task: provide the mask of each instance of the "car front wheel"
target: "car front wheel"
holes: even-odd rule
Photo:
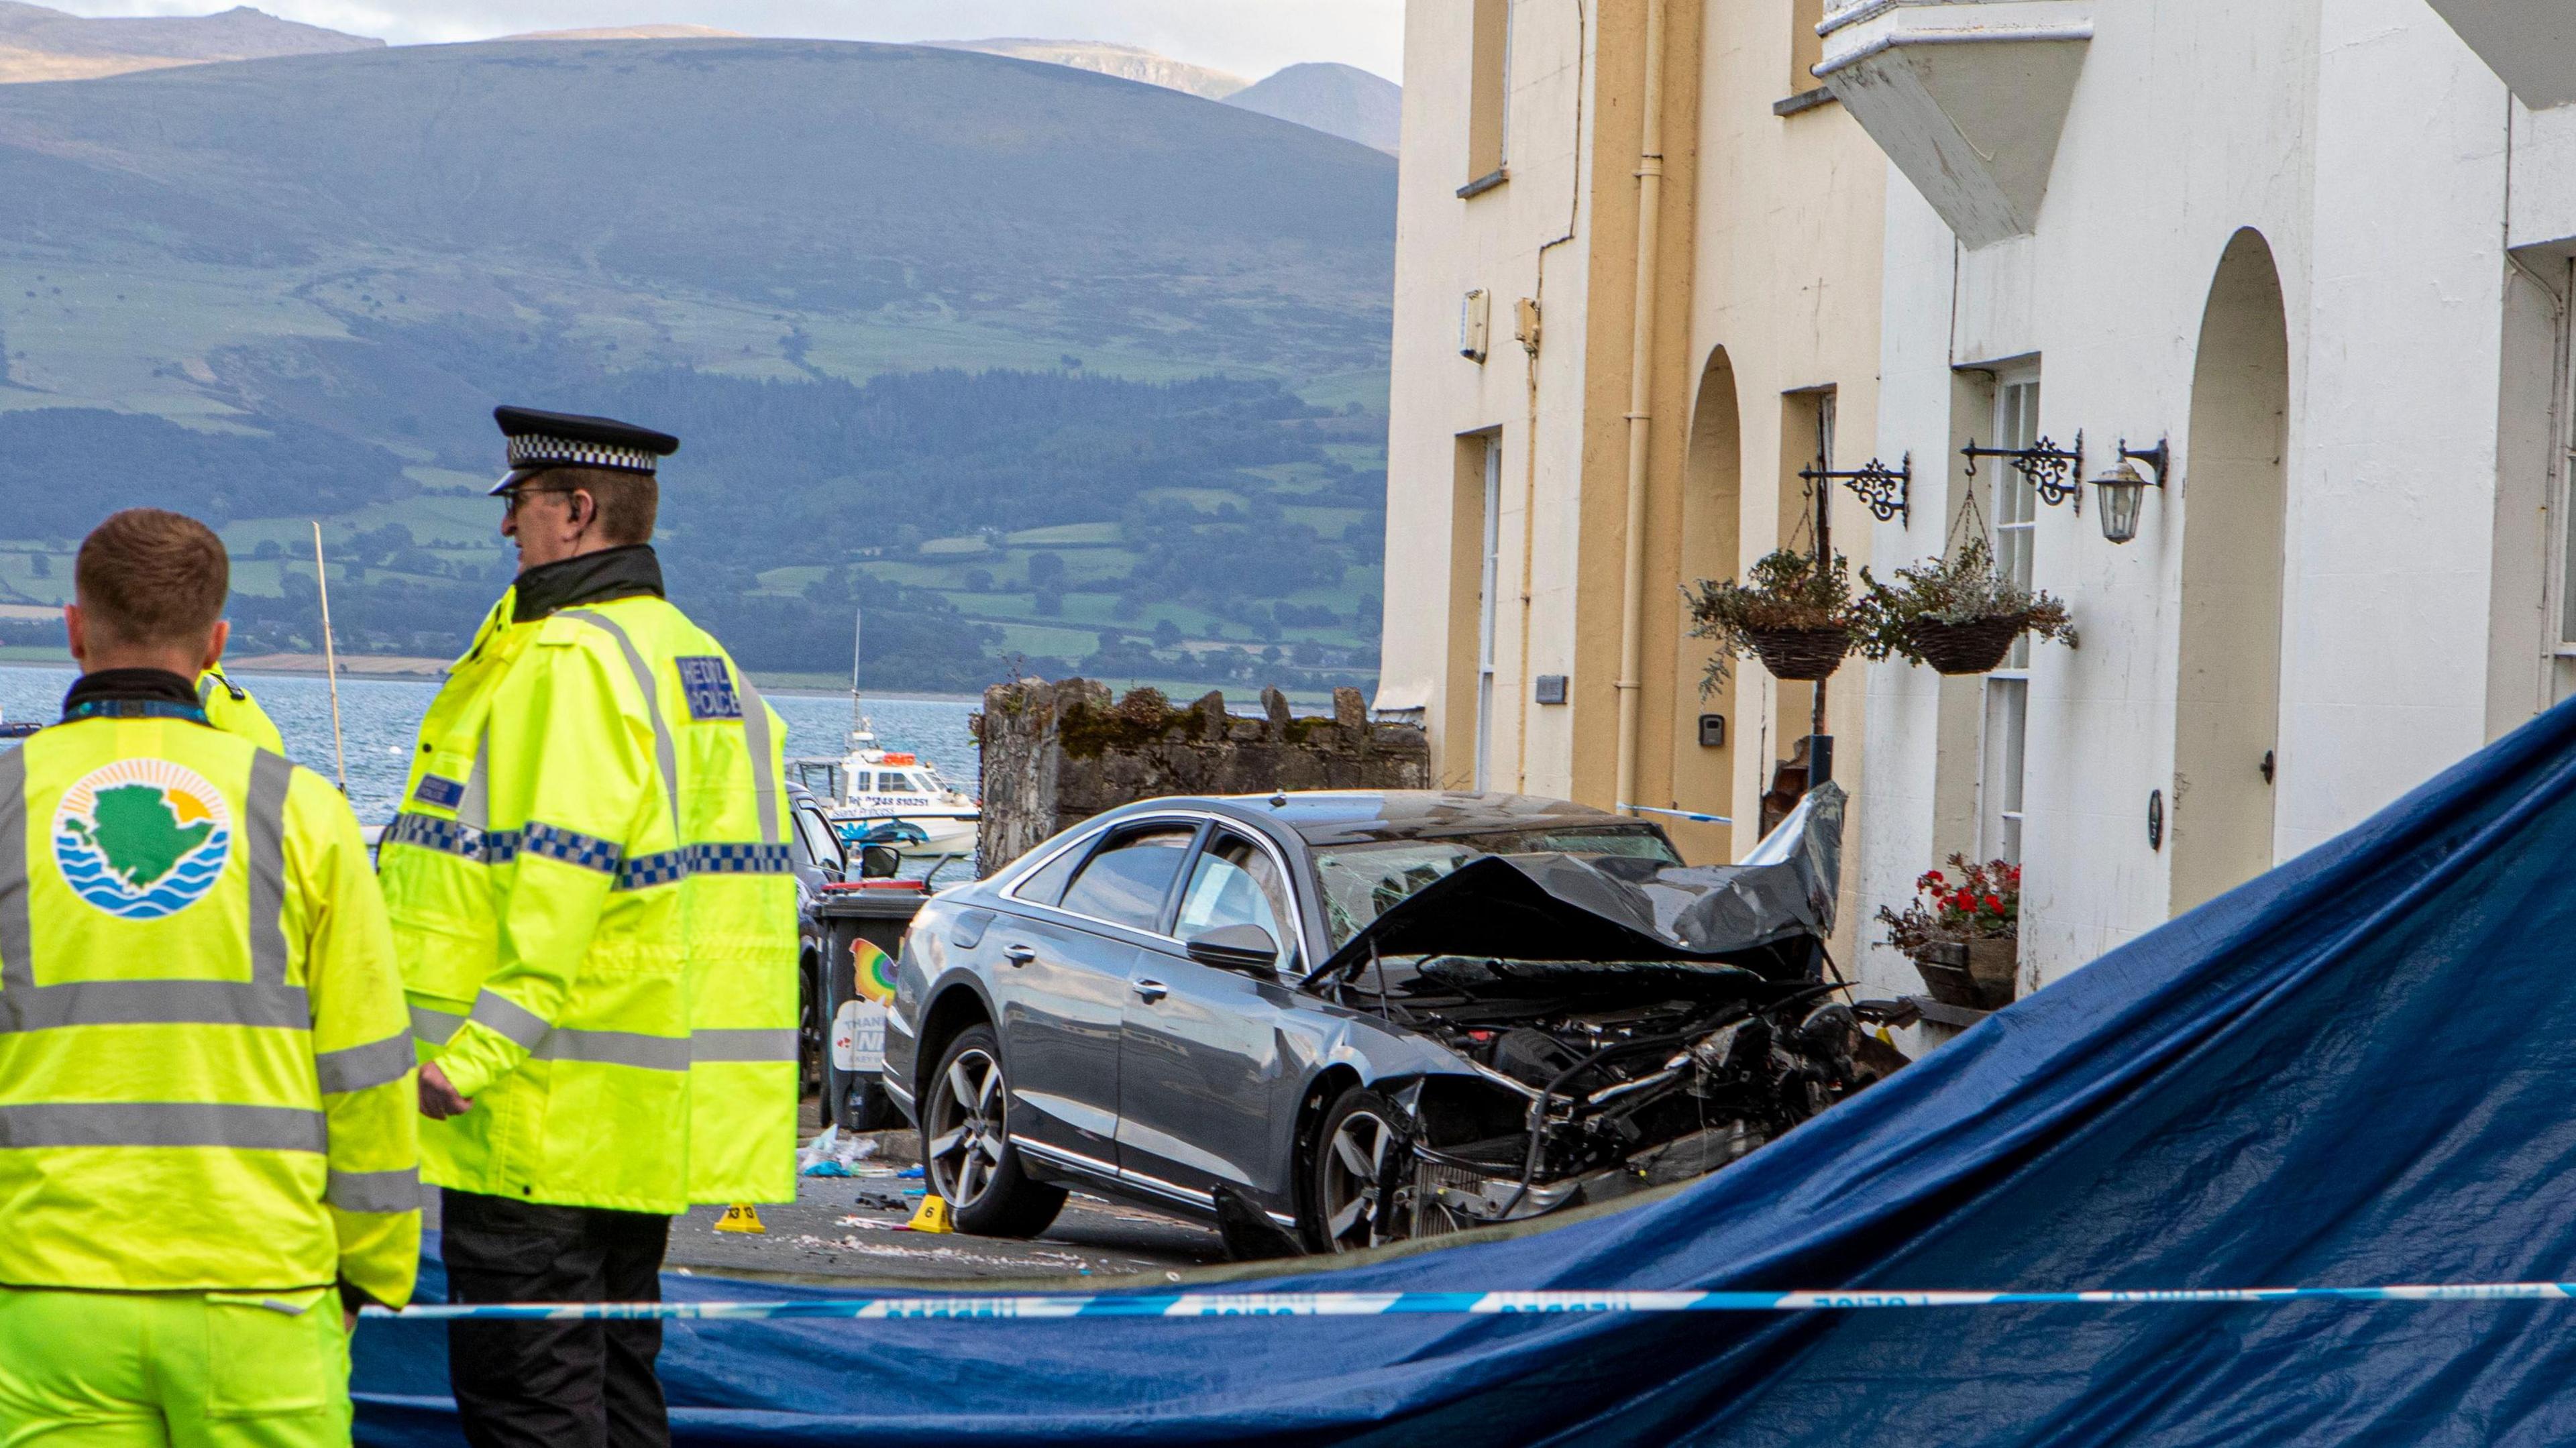
[[[948,1202],[955,1229],[972,1235],[1023,1238],[1037,1235],[1053,1222],[1067,1198],[1064,1189],[1029,1179],[1008,1136],[1009,1087],[997,1036],[989,1026],[978,1025],[961,1033],[948,1047],[927,1085],[920,1110],[928,1189]]]
[[[1304,1234],[1310,1250],[1335,1253],[1360,1251],[1410,1236],[1410,1223],[1392,1199],[1387,1184],[1406,1175],[1408,1151],[1394,1124],[1400,1117],[1390,1101],[1371,1091],[1356,1086],[1341,1095],[1323,1117],[1306,1170],[1308,1211]]]

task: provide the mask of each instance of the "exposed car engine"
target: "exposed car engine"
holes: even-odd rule
[[[1411,1114],[1408,1163],[1391,1160],[1381,1191],[1398,1208],[1385,1219],[1425,1237],[1610,1198],[1713,1171],[1869,1084],[1902,1059],[1862,1033],[1863,1012],[1886,1017],[1888,1008],[1843,1004],[1839,986],[1777,981],[1743,967],[1678,961],[1568,962],[1437,956],[1379,962],[1342,982],[1340,1000],[1443,1043],[1474,1068],[1474,1076],[1429,1076],[1395,1098]]]

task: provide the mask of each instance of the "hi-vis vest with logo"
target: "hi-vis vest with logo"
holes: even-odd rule
[[[48,729],[0,758],[0,1285],[121,1290],[260,1290],[320,1287],[345,1279],[389,1305],[409,1300],[420,1228],[413,1059],[390,934],[361,834],[346,804],[325,780],[192,719],[96,717]]]
[[[782,777],[784,727],[717,643],[665,600],[640,596],[563,610],[541,620],[512,624],[506,596],[426,716],[401,812],[385,836],[381,862],[419,1048],[475,1106],[459,1118],[423,1126],[425,1173],[441,1186],[535,1202],[671,1214],[695,1202],[793,1200],[798,1009],[796,908]]]

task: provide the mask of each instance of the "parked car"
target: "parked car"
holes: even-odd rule
[[[1059,835],[990,879],[943,892],[920,910],[899,961],[885,1057],[885,1089],[922,1132],[931,1184],[964,1232],[1008,1236],[1042,1232],[1073,1185],[1222,1226],[1239,1252],[1337,1251],[1531,1216],[1710,1171],[1867,1081],[1856,1014],[1820,976],[1839,866],[1841,794],[1827,785],[1747,865],[1689,870],[1654,824],[1552,800],[1500,795],[1376,792],[1155,800],[1117,810]]]

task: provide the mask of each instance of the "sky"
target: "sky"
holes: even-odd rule
[[[1119,42],[1256,79],[1304,61],[1338,61],[1401,80],[1402,0],[245,0],[272,15],[401,44],[476,40],[522,31],[663,23],[705,25],[760,35],[894,41],[1013,36]],[[37,0],[53,8],[87,16],[204,14],[230,7],[224,0]]]

